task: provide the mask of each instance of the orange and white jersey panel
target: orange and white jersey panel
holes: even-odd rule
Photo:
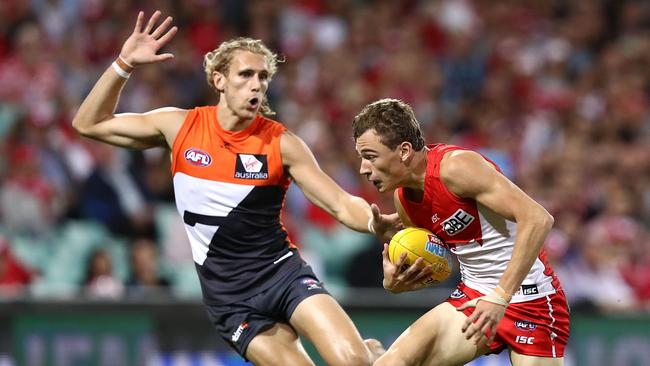
[[[213,305],[226,304],[250,297],[270,286],[289,272],[298,268],[302,261],[290,241],[280,219],[286,193],[290,180],[285,173],[281,158],[280,139],[286,128],[277,122],[258,115],[249,127],[240,131],[224,131],[218,122],[216,105],[194,108],[188,114],[174,142],[172,149],[172,174],[177,209],[183,219],[201,284],[205,304]]]

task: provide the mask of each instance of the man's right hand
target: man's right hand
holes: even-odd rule
[[[172,17],[168,17],[159,25],[154,30],[154,27],[161,15],[161,11],[156,11],[150,18],[143,29],[144,14],[142,11],[138,13],[136,24],[133,32],[125,42],[120,52],[120,56],[125,62],[134,67],[140,65],[165,61],[174,58],[173,54],[169,53],[157,54],[157,52],[169,42],[174,36],[178,30],[175,25],[171,29],[167,30],[172,22]]]
[[[395,233],[404,228],[404,226],[398,214],[397,213],[389,214],[381,214],[379,207],[375,203],[371,204],[372,219],[370,223],[372,226],[376,236],[385,241],[389,241]]]

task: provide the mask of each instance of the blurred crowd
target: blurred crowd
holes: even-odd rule
[[[382,97],[400,98],[413,106],[429,143],[446,142],[478,150],[496,161],[507,175],[555,216],[555,225],[545,246],[574,308],[602,311],[650,311],[650,37],[650,2],[633,0],[406,0],[402,1],[324,0],[177,0],[155,1],[117,0],[0,0],[0,233],[0,284],[13,291],[26,291],[48,272],[43,263],[49,256],[30,261],[31,248],[20,257],[13,249],[17,240],[43,246],[61,245],[56,233],[74,222],[99,222],[111,237],[123,241],[129,264],[121,277],[112,274],[110,247],[101,244],[84,254],[85,276],[77,276],[79,291],[100,296],[142,296],[148,289],[172,286],[175,278],[165,278],[157,268],[163,263],[192,262],[178,222],[159,219],[158,211],[174,204],[167,151],[128,151],[82,139],[71,129],[72,116],[96,80],[117,56],[122,42],[132,30],[138,10],[172,15],[179,31],[168,50],[176,56],[171,62],[137,69],[124,89],[118,111],[140,112],[171,105],[185,108],[215,103],[201,66],[203,54],[227,39],[244,34],[262,40],[285,59],[270,86],[269,99],[278,119],[302,137],[312,149],[323,169],[348,191],[379,203],[384,211],[392,211],[391,195],[379,195],[358,174],[358,160],[351,137],[350,121],[366,103]],[[381,286],[380,245],[369,237],[343,229],[293,188],[289,191],[284,219],[292,238],[327,279],[342,286]]]

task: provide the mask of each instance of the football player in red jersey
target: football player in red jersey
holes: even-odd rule
[[[496,164],[480,154],[457,146],[442,144],[426,145],[418,123],[410,106],[400,100],[384,99],[367,105],[353,120],[353,134],[361,160],[360,171],[381,193],[394,190],[395,204],[405,226],[413,226],[428,229],[437,235],[459,260],[462,281],[448,299],[425,314],[400,336],[375,365],[460,365],[486,353],[495,353],[508,348],[513,365],[562,365],[564,349],[569,338],[569,319],[567,303],[558,279],[546,260],[542,245],[553,223],[553,218],[547,211],[502,174]],[[388,260],[386,244],[383,252],[384,287],[391,292],[409,291],[422,287],[420,280],[427,269],[420,258],[405,271],[400,272],[403,256],[393,264]]]
[[[83,135],[106,143],[129,148],[166,147],[171,153],[176,204],[185,224],[209,316],[222,337],[244,357],[259,365],[314,365],[299,341],[299,334],[310,340],[328,365],[370,365],[384,349],[376,340],[363,341],[351,320],[334,298],[330,296],[289,240],[280,220],[280,212],[289,183],[294,180],[309,199],[351,229],[385,236],[395,232],[400,224],[397,215],[381,215],[364,200],[348,194],[320,169],[310,150],[302,140],[279,123],[261,115],[270,112],[266,100],[266,90],[276,70],[277,57],[260,41],[244,38],[227,41],[205,56],[205,69],[208,82],[216,92],[218,104],[189,110],[167,107],[144,113],[114,114],[121,91],[132,72],[147,65],[173,59],[173,54],[159,52],[177,33],[170,16],[159,23],[161,13],[157,11],[147,20],[139,12],[133,32],[125,42],[117,59],[102,75],[81,105],[73,121],[73,126]]]

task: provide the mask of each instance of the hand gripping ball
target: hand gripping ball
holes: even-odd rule
[[[403,265],[400,271],[404,270],[413,263],[420,257],[424,258],[425,265],[432,265],[432,275],[423,281],[428,285],[443,281],[448,278],[452,270],[452,259],[449,251],[444,245],[441,239],[431,232],[422,228],[411,227],[398,231],[392,238],[389,245],[388,252],[389,258],[392,263],[395,263],[402,253],[406,252],[407,256]]]

